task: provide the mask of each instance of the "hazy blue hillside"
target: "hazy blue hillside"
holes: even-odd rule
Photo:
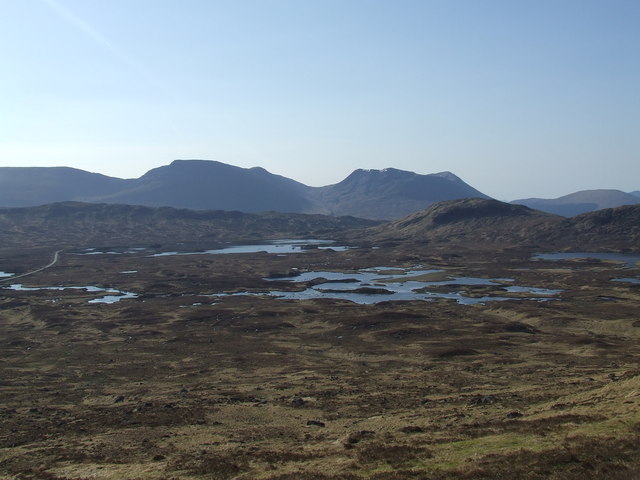
[[[618,190],[608,189],[600,189],[596,190],[587,190],[577,192],[554,199],[548,199],[534,198],[515,200],[510,203],[525,205],[531,208],[567,217],[571,217],[577,215],[606,208],[611,208],[626,205],[631,205],[640,203],[640,198],[630,194]]]
[[[56,202],[73,200],[78,201],[86,201],[97,195],[109,195],[127,188],[133,181],[115,178],[68,167],[0,167],[0,206],[11,207],[36,206]]]
[[[421,210],[436,202],[464,198],[490,198],[470,186],[453,174],[448,172],[426,175],[420,175],[412,172],[389,168],[382,170],[356,170],[340,183],[316,189],[313,193],[317,201],[323,208],[322,213],[334,215],[350,215],[375,219],[395,219]]]
[[[125,180],[69,168],[0,168],[0,206],[11,207],[31,206],[68,201],[127,204],[157,207],[162,206],[200,210],[220,210],[250,212],[322,213],[336,216],[349,215],[372,219],[394,219],[421,210],[437,201],[474,197],[489,198],[449,172],[425,175],[390,168],[383,170],[356,170],[340,183],[324,187],[310,187],[285,177],[272,174],[262,168],[241,168],[214,161],[196,160],[177,160],[168,165],[153,169],[137,179]]]
[[[110,195],[93,197],[92,201],[152,206],[168,206],[201,210],[234,210],[246,212],[280,211],[285,212],[307,212],[314,209],[307,197],[308,187],[285,177],[274,175],[261,168],[246,169],[214,161],[192,160],[176,160],[169,165],[153,169],[131,183],[129,188]]]

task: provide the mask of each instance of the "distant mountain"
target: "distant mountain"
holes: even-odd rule
[[[571,194],[554,199],[531,198],[527,199],[515,200],[510,203],[515,204],[525,205],[531,208],[567,217],[571,217],[579,214],[606,208],[611,208],[626,205],[631,205],[640,203],[640,197],[617,190],[605,189],[599,190],[588,190],[576,192]]]
[[[531,242],[534,233],[551,229],[562,222],[562,217],[534,210],[524,206],[510,204],[491,199],[474,198],[439,202],[421,211],[392,222],[368,229],[364,236],[374,242],[400,242],[465,244],[477,246],[503,244],[521,244]]]
[[[640,197],[640,190],[636,190],[638,191],[634,191],[630,192],[630,194],[635,196]]]
[[[394,219],[420,210],[437,201],[470,197],[487,197],[449,172],[427,175],[393,169],[377,170],[357,170],[340,183],[324,187],[311,187],[282,176],[272,174],[262,168],[241,168],[214,161],[194,160],[176,160],[169,165],[154,169],[137,179],[125,180],[64,167],[48,168],[0,168],[0,206],[16,207],[41,205],[65,201],[125,204],[157,207],[162,206],[200,210],[226,210],[252,213],[270,211],[294,213],[317,213],[337,216],[348,215],[372,219]]]
[[[309,187],[284,177],[272,174],[261,168],[246,169],[214,161],[192,160],[176,160],[169,165],[154,169],[130,183],[128,187],[110,195],[92,197],[91,201],[124,204],[152,206],[167,206],[200,210],[221,210],[249,212],[279,211],[284,212],[307,212],[315,210],[307,195]]]
[[[365,218],[380,219],[394,219],[423,209],[436,202],[447,200],[473,197],[490,198],[467,184],[450,172],[445,172],[427,175],[421,175],[411,172],[390,168],[382,170],[356,170],[340,183],[319,188],[312,192],[315,200],[322,208],[321,212],[333,215],[352,215]]]
[[[0,206],[15,207],[32,206],[71,200],[86,201],[97,196],[104,196],[113,194],[129,187],[133,181],[115,178],[68,167],[0,167]]]

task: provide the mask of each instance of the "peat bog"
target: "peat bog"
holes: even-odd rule
[[[639,284],[611,280],[639,277],[638,265],[589,258],[537,260],[530,249],[490,249],[402,244],[380,248],[310,249],[303,254],[258,252],[223,255],[177,255],[153,257],[144,249],[117,256],[99,248],[91,256],[64,251],[55,265],[19,280],[26,287],[89,285],[138,295],[115,303],[88,303],[97,293],[81,289],[31,290],[0,289],[0,335],[2,375],[0,393],[0,479],[350,479],[637,478],[640,459],[640,356]],[[447,298],[359,303],[333,298],[293,300],[264,295],[224,295],[242,292],[291,291],[320,286],[314,278],[298,277],[305,272],[333,272],[348,276],[379,266],[393,267],[384,275],[419,269],[444,292],[449,280],[464,277],[513,280],[454,286],[469,299],[508,295],[514,299],[463,304]],[[0,251],[0,270],[20,274],[49,263],[54,250],[13,248]],[[553,301],[524,301],[527,292],[504,292],[509,285],[554,290]],[[4,276],[0,287],[16,283]]]

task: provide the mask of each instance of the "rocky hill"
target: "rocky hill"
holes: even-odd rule
[[[634,195],[617,190],[607,189],[600,189],[596,190],[587,190],[577,192],[554,199],[531,198],[511,201],[515,204],[525,205],[531,208],[569,217],[592,211],[626,205],[631,205],[640,203],[640,198]]]
[[[282,176],[272,174],[262,168],[241,168],[214,161],[192,160],[177,160],[168,165],[154,169],[139,178],[125,180],[63,167],[53,168],[0,168],[0,207],[34,206],[65,201],[125,204],[157,207],[166,206],[199,210],[216,210],[239,211],[252,213],[271,211],[290,213],[317,213],[337,216],[348,215],[372,219],[394,219],[420,210],[437,201],[476,196],[487,197],[451,173],[424,175],[394,169],[376,170],[357,170],[340,183],[324,187],[311,187]]]
[[[443,245],[462,245],[469,248],[497,248],[510,246],[529,247],[541,250],[565,250],[570,251],[585,250],[640,251],[640,205],[625,206],[591,212],[570,218],[565,218],[519,205],[505,203],[490,199],[464,199],[437,203],[422,211],[392,222],[385,223],[354,234],[354,238],[364,238],[373,243],[385,244],[394,243],[407,243]]]
[[[502,244],[519,244],[532,242],[533,232],[550,229],[562,222],[561,217],[534,210],[524,206],[509,204],[490,199],[471,198],[473,199],[454,200],[437,203],[426,209],[398,220],[369,229],[366,237],[378,242],[410,242],[447,243],[451,244],[462,243],[473,244],[479,246]]]
[[[560,249],[569,250],[581,249],[585,250],[596,249],[640,252],[640,204],[636,204],[590,212],[566,219],[552,229],[541,231],[536,234],[536,239],[543,244]]]

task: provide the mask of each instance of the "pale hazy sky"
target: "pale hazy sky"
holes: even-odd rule
[[[393,167],[425,174],[449,170],[488,195],[504,200],[534,196],[551,198],[582,189],[615,188],[627,191],[640,189],[640,0],[0,0],[0,166],[69,166],[129,179],[176,159],[209,159],[244,167],[259,166],[316,187],[338,182],[355,169]]]

